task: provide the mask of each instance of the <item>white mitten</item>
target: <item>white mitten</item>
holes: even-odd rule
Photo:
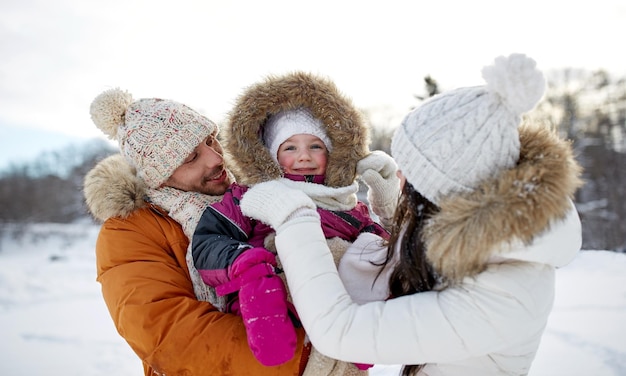
[[[379,236],[372,233],[361,233],[353,243],[347,250],[339,262],[338,271],[340,277],[347,291],[355,303],[361,304],[373,301],[381,301],[387,299],[389,295],[388,281],[390,274],[393,270],[394,262],[389,262],[382,267],[387,255],[387,247],[385,241]]]
[[[400,192],[400,181],[397,175],[398,166],[391,156],[382,151],[374,151],[357,163],[357,172],[369,189],[367,196],[373,212],[380,217],[381,221],[385,224],[389,223],[394,214]]]
[[[261,221],[276,229],[286,221],[292,218],[302,216],[319,216],[316,211],[316,207],[312,199],[303,192],[299,190],[291,188],[287,186],[279,180],[273,180],[266,182],[260,183],[248,189],[241,200],[240,205],[243,214],[247,216]]]
[[[182,227],[186,235],[191,239],[201,216],[208,206],[213,203],[221,200],[222,196],[212,196],[196,192],[189,192],[180,190],[170,187],[164,187],[157,189],[148,189],[147,194],[150,201],[168,211],[169,216],[178,222]]]

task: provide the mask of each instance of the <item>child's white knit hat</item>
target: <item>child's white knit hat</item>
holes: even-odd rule
[[[319,119],[315,118],[309,110],[301,106],[296,109],[281,111],[269,117],[263,128],[263,142],[270,151],[272,158],[277,161],[277,153],[279,148],[282,143],[292,136],[298,134],[309,134],[320,138],[325,145],[329,152],[332,151],[332,144],[325,130],[325,126]]]

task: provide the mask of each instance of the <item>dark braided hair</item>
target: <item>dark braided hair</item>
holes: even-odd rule
[[[422,230],[427,220],[440,209],[416,191],[410,183],[405,182],[399,202],[394,215],[393,226],[389,242],[387,261],[391,260],[397,247],[399,251],[399,258],[389,280],[389,287],[391,298],[432,290],[438,281],[437,276],[426,257],[426,248],[422,236]],[[401,376],[415,375],[425,365],[403,365]]]

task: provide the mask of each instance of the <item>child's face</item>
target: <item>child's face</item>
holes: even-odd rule
[[[290,137],[279,146],[277,154],[277,160],[284,173],[296,175],[324,175],[326,168],[328,151],[325,145],[320,138],[307,134],[297,134]]]

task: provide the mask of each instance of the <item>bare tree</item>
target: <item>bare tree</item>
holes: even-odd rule
[[[18,165],[14,164],[0,174],[0,223],[10,223],[47,222],[66,223],[88,216],[82,197],[82,184],[85,174],[99,160],[113,153],[117,150],[102,140],[96,140],[80,146],[71,145],[59,151],[43,153],[33,161]]]
[[[624,250],[626,246],[626,204],[622,187],[626,184],[626,146],[624,138],[626,123],[626,85],[624,79],[615,80],[605,71],[589,72],[581,70],[566,69],[554,73],[548,77],[549,89],[546,99],[537,111],[543,118],[556,125],[562,135],[572,140],[577,157],[584,169],[583,178],[586,183],[577,193],[577,206],[583,225],[583,249],[609,249]]]

